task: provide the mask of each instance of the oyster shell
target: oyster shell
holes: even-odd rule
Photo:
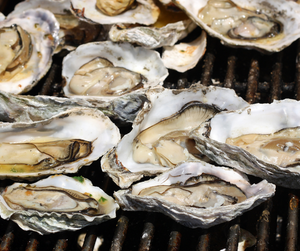
[[[74,107],[85,107],[98,109],[111,119],[118,122],[121,125],[126,125],[133,122],[139,111],[143,106],[144,102],[147,100],[146,95],[141,95],[131,94],[123,96],[110,102],[100,102],[96,99],[94,100],[90,99],[89,101],[81,98],[73,98],[71,99],[67,98],[47,96],[39,95],[35,96],[15,95],[0,91],[0,120],[3,122],[18,122],[29,123],[46,119],[58,115],[63,112]]]
[[[0,68],[0,90],[16,94],[27,92],[44,76],[50,67],[52,62],[52,55],[59,42],[58,34],[59,30],[59,26],[53,14],[47,10],[39,9],[33,9],[25,11],[19,15],[10,15],[0,22],[2,47],[7,48],[5,55],[16,55],[9,58],[12,59],[8,61],[9,56],[1,57],[1,65],[6,67],[4,69]],[[23,38],[28,42],[22,42],[19,38],[14,40],[16,43],[11,45],[7,45],[6,34],[11,34],[15,37],[17,36],[13,34],[26,34],[19,37]],[[29,45],[27,47],[21,50],[15,50],[25,45]],[[17,33],[13,33],[13,27],[17,27]],[[24,57],[25,54],[29,56]],[[21,57],[19,53],[22,53]]]
[[[131,24],[122,23],[114,24],[111,28],[109,32],[109,37],[112,41],[117,42],[129,42],[133,44],[136,44],[149,49],[153,49],[158,48],[164,46],[173,46],[178,40],[182,39],[188,35],[192,31],[198,26],[182,12],[178,12],[168,11],[161,3],[160,5],[158,1],[157,4],[160,9],[160,13],[157,20],[154,24],[148,26],[136,24],[135,25]]]
[[[49,118],[40,121],[28,123],[19,122],[11,123],[1,123],[0,134],[0,146],[1,150],[0,165],[0,178],[27,179],[31,179],[51,174],[64,173],[74,173],[82,166],[90,164],[99,158],[107,151],[117,144],[120,138],[119,130],[102,112],[91,108],[75,107]]]
[[[134,211],[151,211],[163,213],[180,223],[191,228],[207,228],[233,219],[245,212],[253,208],[275,194],[275,185],[271,184],[264,180],[257,184],[250,184],[245,176],[240,173],[228,168],[219,166],[214,166],[204,162],[186,162],[169,171],[162,174],[153,179],[133,185],[131,189],[125,190],[120,190],[114,193],[114,196],[120,205],[122,209]],[[198,186],[195,192],[189,191],[188,188],[196,186]],[[209,187],[205,187],[208,183]]]
[[[133,124],[133,128],[131,132],[123,137],[119,144],[113,149],[102,157],[101,162],[101,167],[103,171],[108,173],[113,180],[117,184],[122,188],[129,187],[131,183],[140,179],[144,176],[150,176],[167,171],[175,166],[179,162],[198,158],[198,153],[193,146],[193,141],[189,141],[188,133],[221,109],[235,109],[247,106],[248,103],[235,95],[234,91],[225,88],[207,87],[197,84],[188,89],[178,90],[172,90],[161,88],[153,88],[148,91],[147,95],[149,102],[145,103],[144,108],[140,111]]]
[[[294,100],[287,99],[280,101],[275,101],[270,104],[255,104],[240,110],[232,112],[223,112],[213,117],[211,120],[204,123],[198,128],[191,133],[190,137],[194,138],[196,142],[196,146],[200,151],[219,164],[229,166],[239,170],[245,173],[260,177],[278,185],[291,188],[300,188],[300,167],[298,159],[299,149],[298,145],[300,140],[298,132],[300,127],[300,119],[299,115],[300,103]],[[229,143],[230,138],[238,143],[234,145]],[[255,148],[253,152],[251,148]]]
[[[73,178],[62,175],[55,175],[31,184],[21,183],[17,183],[5,188],[0,197],[0,214],[3,219],[10,219],[17,223],[22,230],[30,230],[38,232],[40,234],[47,234],[67,230],[77,230],[89,225],[94,225],[116,217],[116,211],[119,207],[117,203],[99,187],[93,186],[89,180],[82,177],[75,177]]]
[[[206,50],[206,32],[202,31],[201,35],[193,41],[188,43],[180,43],[171,47],[169,46],[165,47],[162,56],[162,60],[167,68],[175,70],[179,72],[184,72],[188,70],[193,68],[197,64],[204,54]]]
[[[173,2],[185,11],[194,22],[207,31],[211,35],[220,39],[225,44],[235,46],[240,46],[273,52],[279,51],[283,49],[299,38],[299,20],[300,6],[292,1],[279,0],[268,2],[261,0],[243,1],[245,0],[206,0],[196,1],[174,0]]]
[[[117,15],[113,16],[107,15],[100,11],[96,6],[97,0],[71,0],[71,11],[79,18],[85,21],[93,23],[103,24],[107,24],[109,25],[117,23],[138,23],[147,25],[152,24],[157,20],[159,13],[159,9],[152,0],[139,0],[135,1],[134,8],[129,9]],[[116,3],[117,1],[111,1]]]
[[[149,86],[161,85],[164,79],[167,77],[168,73],[162,62],[158,53],[141,47],[134,47],[128,43],[117,44],[109,41],[104,42],[95,42],[79,46],[76,50],[68,54],[63,61],[63,66],[62,75],[65,80],[64,92],[67,97],[79,97],[87,99],[96,98],[99,100],[111,100],[135,91],[136,95],[143,94]]]
[[[11,14],[18,15],[24,11],[29,9],[42,8],[51,11],[55,16],[60,26],[60,30],[59,34],[60,38],[60,43],[55,52],[58,53],[62,49],[74,50],[78,45],[89,42],[94,41],[100,33],[101,29],[100,25],[91,24],[78,19],[77,17],[72,14],[70,10],[71,4],[70,0],[27,0],[19,3],[15,6],[14,10]]]

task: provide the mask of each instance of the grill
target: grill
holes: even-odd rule
[[[94,250],[123,250],[191,250],[204,251],[225,249],[229,251],[237,250],[238,241],[242,228],[248,231],[256,237],[256,244],[246,250],[284,250],[288,251],[297,250],[298,246],[298,215],[299,191],[278,187],[275,196],[259,206],[232,221],[207,229],[190,229],[175,222],[166,216],[158,213],[118,211],[116,219],[108,221],[96,226],[88,227],[76,232],[66,232],[44,236],[31,232],[22,231],[16,224],[11,221],[0,220],[0,233],[1,243],[0,250]],[[243,98],[250,103],[260,102],[264,103],[285,98],[300,99],[300,41],[297,41],[281,52],[269,55],[250,50],[225,47],[216,39],[209,37],[207,50],[204,57],[195,68],[185,73],[180,73],[170,70],[170,74],[165,83],[165,87],[172,88],[185,88],[200,80],[203,85],[216,85],[234,89]],[[47,95],[62,96],[62,87],[61,70],[62,54],[55,56],[52,66],[48,73],[42,80],[29,94],[34,95]],[[90,179],[95,184],[111,195],[119,189],[107,175],[101,172],[99,160],[90,166],[82,168],[77,175],[81,175]],[[9,5],[7,1],[0,1],[0,11],[7,15],[18,1]],[[0,181],[1,187],[13,184],[10,180]],[[131,127],[121,127],[121,133],[126,134]],[[250,181],[258,181],[256,177],[250,177]],[[77,243],[81,239],[81,246]]]

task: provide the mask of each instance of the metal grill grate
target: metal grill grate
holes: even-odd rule
[[[297,250],[298,246],[298,225],[299,191],[278,187],[275,196],[251,211],[244,214],[233,221],[216,226],[206,230],[200,229],[190,229],[180,225],[165,216],[158,213],[118,211],[117,218],[99,225],[86,228],[76,232],[67,232],[45,236],[41,236],[35,233],[20,230],[16,224],[10,221],[0,220],[1,250],[92,250],[97,242],[101,243],[99,250],[175,250],[193,250],[202,251],[226,249],[232,251],[237,250],[238,241],[242,228],[253,234],[257,239],[256,245],[246,250],[284,250],[288,251]],[[265,55],[252,50],[239,49],[226,47],[220,44],[218,40],[208,37],[208,47],[203,60],[193,69],[186,73],[180,73],[170,70],[170,76],[166,79],[165,87],[172,88],[182,88],[190,86],[193,82],[201,80],[201,84],[208,85],[213,84],[233,89],[242,97],[250,103],[263,102],[269,102],[275,99],[291,98],[300,100],[300,40],[294,43],[282,52],[270,55]],[[61,96],[61,69],[62,55],[55,55],[51,69],[40,83],[29,93],[35,95],[39,94]],[[99,160],[90,166],[82,168],[78,174],[88,178],[95,184],[111,195],[114,191],[119,189],[106,174],[101,173]],[[7,5],[7,1],[3,1],[0,10],[7,15],[12,9],[13,5]],[[78,237],[82,234],[86,234],[81,248],[77,243]],[[0,186],[6,186],[12,183],[11,180],[0,181]],[[129,128],[121,128],[124,134]],[[256,181],[255,177],[250,177],[251,180]]]

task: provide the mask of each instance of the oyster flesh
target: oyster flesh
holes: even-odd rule
[[[218,38],[225,44],[233,46],[241,46],[249,48],[253,48],[264,51],[276,52],[283,49],[299,38],[300,34],[300,28],[299,24],[300,18],[300,6],[293,1],[277,0],[272,1],[256,0],[249,1],[239,0],[203,0],[197,1],[173,0],[174,3],[184,10],[191,19],[201,27],[206,30],[209,34]]]
[[[271,182],[281,186],[292,188],[300,188],[300,165],[299,161],[300,141],[300,116],[299,112],[300,106],[300,102],[294,100],[286,99],[281,101],[275,101],[270,104],[255,104],[240,110],[232,112],[223,112],[216,115],[209,121],[205,122],[198,128],[193,131],[190,136],[195,139],[197,149],[219,164],[233,167],[243,172],[266,179]]]
[[[134,92],[138,95],[143,94],[148,86],[162,85],[163,80],[167,77],[168,73],[158,53],[141,47],[134,47],[128,43],[117,44],[110,41],[104,42],[97,42],[85,44],[80,46],[74,51],[68,54],[63,61],[63,66],[62,75],[65,80],[65,84],[64,91],[66,96],[71,97],[79,97],[87,99],[95,99],[107,101]]]
[[[149,102],[145,103],[144,107],[139,113],[134,122],[132,131],[123,137],[119,144],[101,159],[101,166],[103,171],[107,172],[118,185],[123,188],[129,186],[133,182],[140,179],[144,176],[150,176],[167,171],[182,161],[193,160],[198,158],[199,152],[195,149],[193,140],[189,140],[189,132],[211,117],[216,113],[223,109],[235,109],[249,105],[242,99],[237,97],[233,91],[225,88],[207,87],[197,84],[188,89],[178,90],[173,90],[161,88],[153,88],[148,91],[147,95]]]
[[[51,174],[64,173],[74,173],[82,166],[90,164],[99,158],[107,151],[117,144],[120,138],[119,130],[102,112],[91,108],[75,107],[59,113],[52,117],[40,121],[25,123],[26,122],[5,123],[1,122],[0,135],[0,178],[26,179],[30,179]]]
[[[20,183],[16,183],[5,188],[0,197],[0,214],[3,219],[10,219],[17,223],[23,230],[30,230],[38,232],[40,234],[46,234],[58,232],[66,230],[77,230],[89,225],[94,225],[116,217],[116,211],[119,207],[117,203],[108,195],[98,187],[92,185],[90,181],[80,176],[70,177],[62,175],[55,175],[32,184]]]
[[[23,12],[18,15],[9,15],[2,21],[0,21],[0,47],[2,53],[0,57],[0,90],[16,94],[27,92],[44,76],[50,67],[52,62],[52,55],[59,43],[59,24],[52,13],[43,9],[32,9]]]
[[[153,179],[135,184],[129,190],[119,190],[113,194],[122,209],[134,211],[145,211],[160,212],[170,217],[176,221],[186,226],[193,228],[207,228],[233,219],[245,212],[255,207],[275,194],[275,185],[271,184],[264,180],[256,184],[250,184],[245,175],[228,168],[220,166],[214,166],[204,162],[187,162],[177,166],[173,169],[160,175]]]

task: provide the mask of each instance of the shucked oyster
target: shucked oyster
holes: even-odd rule
[[[274,52],[282,50],[298,38],[300,33],[299,20],[300,6],[293,1],[277,0],[269,2],[262,0],[254,0],[250,1],[238,0],[205,0],[197,1],[173,0],[173,2],[185,11],[190,17],[196,23],[204,29],[211,35],[219,38],[226,44],[254,48],[262,50]]]
[[[257,184],[250,184],[245,176],[228,168],[214,166],[204,162],[188,162],[180,165],[172,170],[162,174],[153,179],[133,185],[131,189],[118,191],[113,194],[124,211],[125,210],[151,211],[163,213],[186,226],[194,228],[200,227],[207,228],[220,223],[231,220],[261,203],[268,198],[274,195],[275,191],[275,185],[269,183],[265,180]]]
[[[79,18],[92,23],[104,24],[127,23],[138,23],[147,25],[152,24],[157,20],[159,13],[159,8],[155,4],[153,0],[137,0],[133,2],[131,1],[124,1],[112,0],[108,2],[107,0],[71,0],[71,11]]]
[[[59,35],[60,37],[60,43],[55,52],[59,52],[62,48],[71,50],[75,49],[78,45],[89,42],[94,41],[99,34],[101,29],[99,25],[91,24],[80,20],[75,16],[71,13],[70,8],[71,5],[70,0],[27,0],[19,3],[15,6],[14,10],[11,14],[17,15],[28,9],[42,8],[48,10],[52,12],[59,23],[60,29]]]
[[[134,92],[138,95],[145,92],[146,88],[150,86],[161,85],[163,81],[168,75],[168,71],[164,66],[158,53],[141,47],[134,47],[128,43],[119,44],[108,41],[104,42],[98,42],[85,44],[80,46],[74,51],[70,53],[64,58],[62,74],[65,80],[66,84],[64,88],[65,95],[69,97],[79,97],[87,99],[110,100]]]
[[[35,231],[41,234],[46,234],[53,233],[65,230],[77,230],[89,225],[97,224],[115,217],[116,211],[119,207],[112,198],[99,188],[93,185],[89,180],[82,177],[77,177],[73,178],[62,175],[50,177],[32,184],[17,183],[5,188],[0,197],[0,214],[3,219],[10,219],[17,223],[23,230],[30,230]]]
[[[202,124],[199,128],[192,132],[190,136],[195,139],[197,148],[203,153],[221,165],[227,165],[249,174],[263,178],[278,185],[293,188],[300,188],[300,165],[299,161],[300,137],[300,113],[299,115],[300,103],[296,100],[288,100],[276,101],[270,104],[255,104],[240,110],[233,112],[223,112],[215,116],[208,122]]]
[[[247,102],[237,97],[233,91],[228,89],[212,87],[205,87],[201,85],[196,85],[188,89],[180,90],[171,90],[160,88],[153,88],[148,91],[147,95],[149,102],[146,103],[134,121],[132,131],[123,137],[119,144],[111,151],[106,154],[101,160],[101,166],[103,171],[107,172],[120,187],[128,187],[133,182],[140,179],[144,176],[150,176],[167,171],[179,163],[190,159],[194,160],[198,158],[199,152],[195,149],[193,140],[190,140],[188,135],[192,130],[221,110],[226,109],[235,109],[247,106]]]
[[[119,130],[102,112],[91,108],[76,107],[60,113],[54,116],[40,121],[28,123],[19,122],[13,123],[1,123],[0,134],[0,178],[3,179],[7,177],[18,179],[23,179],[58,173],[74,173],[84,165],[88,165],[102,156],[107,151],[111,148],[116,145],[120,138]]]
[[[1,50],[0,63],[0,90],[16,94],[23,93],[31,89],[47,72],[52,62],[52,55],[58,44],[59,40],[58,36],[59,26],[53,14],[46,10],[40,9],[34,9],[25,11],[19,15],[9,15],[7,18],[0,22],[0,46]]]

